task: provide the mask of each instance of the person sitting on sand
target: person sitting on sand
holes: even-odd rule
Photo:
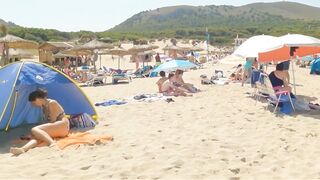
[[[242,64],[239,64],[234,71],[235,72],[231,74],[234,74],[234,79],[240,81],[242,80],[243,67]]]
[[[189,91],[181,87],[178,87],[174,85],[172,80],[174,76],[175,75],[170,73],[168,76],[168,81],[164,82],[161,88],[163,94],[167,96],[188,96],[187,92]]]
[[[53,146],[54,142],[53,138],[60,137],[66,137],[69,133],[69,120],[63,116],[65,116],[64,110],[60,104],[57,101],[47,98],[47,91],[43,89],[39,89],[29,94],[29,100],[34,106],[41,107],[43,111],[43,115],[45,123],[34,127],[31,130],[32,139],[26,144],[22,148],[13,147],[10,149],[10,153],[17,155],[21,154],[35,147],[40,143],[44,143],[49,146]]]
[[[158,86],[159,93],[162,93],[162,86],[165,81],[169,79],[167,78],[165,72],[164,71],[160,71],[160,73],[159,73],[161,77],[156,83]]]
[[[183,71],[178,69],[177,69],[175,73],[173,78],[172,79],[173,84],[178,87],[181,87],[188,90],[188,92],[194,93],[198,91],[198,89],[194,87],[194,85],[189,83],[185,83],[182,77],[183,75]]]

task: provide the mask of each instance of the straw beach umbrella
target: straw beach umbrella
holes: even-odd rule
[[[135,45],[135,46],[129,49],[128,51],[133,54],[135,54],[141,52],[155,49],[159,48],[159,46],[153,45]]]
[[[98,52],[95,50],[105,49],[109,49],[113,48],[113,45],[102,42],[95,39],[89,42],[82,45],[77,46],[68,50],[67,52],[71,53],[75,53],[78,56],[80,52],[83,52],[90,51],[93,56],[94,53],[96,58],[98,56],[97,54]],[[97,60],[97,58],[93,60],[94,69],[96,72],[96,67],[95,60]],[[96,53],[94,52],[96,51]]]
[[[148,51],[159,48],[159,46],[148,44],[150,45],[136,45],[128,50],[132,55],[132,56],[136,58],[138,57],[142,57],[138,55],[138,53],[142,53],[146,51]],[[139,66],[139,61],[136,60],[136,68],[140,67]],[[143,65],[144,67],[144,64]]]
[[[7,35],[1,38],[0,39],[0,43],[4,44],[3,45],[3,50],[2,55],[3,63],[6,64],[8,59],[9,59],[9,48],[13,48],[28,49],[37,49],[38,47],[38,43],[34,41],[26,40],[16,36],[7,34]],[[4,55],[5,53],[5,57]]]
[[[106,54],[115,55],[117,55],[119,57],[118,60],[118,69],[120,69],[120,57],[131,54],[128,52],[129,51],[125,49],[120,47],[115,47],[115,48],[108,50]]]

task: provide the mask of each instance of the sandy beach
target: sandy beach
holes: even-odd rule
[[[202,90],[191,97],[173,97],[174,102],[169,103],[165,101],[147,102],[135,102],[126,99],[141,93],[157,93],[157,87],[155,83],[158,78],[146,78],[134,79],[130,84],[124,83],[116,85],[110,85],[111,77],[108,77],[108,85],[93,87],[81,87],[93,103],[114,99],[127,100],[128,104],[106,107],[96,107],[99,117],[99,123],[95,129],[89,131],[93,134],[106,134],[115,137],[112,142],[90,146],[70,147],[64,150],[45,147],[32,149],[28,152],[17,157],[13,157],[8,152],[9,145],[8,136],[13,136],[15,130],[5,135],[1,133],[1,140],[5,146],[0,149],[0,162],[1,166],[0,179],[234,179],[313,179],[320,178],[320,133],[320,112],[313,110],[309,112],[296,112],[291,115],[274,114],[271,109],[265,109],[266,103],[258,102],[257,104],[251,96],[253,90],[248,84],[243,87],[238,83],[221,86],[217,85],[200,85],[200,74],[213,75],[214,69],[222,69],[226,73],[238,62],[230,63],[206,64],[203,69],[189,71],[184,74],[184,79]],[[320,76],[309,76],[309,69],[296,67],[295,73],[298,97],[311,102],[320,103]],[[110,56],[103,56],[102,64],[109,67],[117,67],[117,60],[112,61]],[[136,65],[124,59],[121,68],[134,68]]]

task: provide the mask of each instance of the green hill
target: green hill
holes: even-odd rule
[[[204,39],[206,34],[207,27],[211,36],[210,42],[214,44],[231,44],[234,37],[238,34],[242,37],[248,37],[259,34],[268,34],[277,36],[289,33],[299,33],[313,36],[320,37],[320,8],[309,6],[303,4],[290,2],[277,2],[275,3],[255,3],[237,7],[233,6],[217,6],[213,5],[207,6],[179,6],[165,7],[138,13],[115,27],[103,32],[91,32],[87,31],[71,32],[62,32],[52,29],[29,28],[21,27],[12,23],[7,23],[0,19],[0,23],[3,23],[9,27],[9,33],[28,39],[39,41],[66,41],[80,38],[85,36],[102,38],[115,41],[120,40],[134,40],[142,38],[181,38]]]
[[[220,43],[230,43],[237,33],[241,36],[248,37],[257,34],[261,34],[282,35],[288,33],[300,33],[320,37],[318,30],[320,27],[320,8],[313,7],[298,3],[286,2],[278,2],[276,3],[258,3],[250,4],[238,7],[232,6],[182,6],[178,6],[159,8],[154,10],[141,12],[128,19],[122,23],[109,30],[109,32],[131,32],[133,33],[142,32],[146,34],[154,33],[171,35],[177,38],[181,37],[204,38],[206,26],[208,27],[211,35],[213,35],[213,42]]]

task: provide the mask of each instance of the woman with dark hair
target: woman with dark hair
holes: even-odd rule
[[[288,81],[287,80],[287,75],[284,64],[282,63],[278,64],[277,63],[276,70],[274,71],[269,74],[269,78],[273,87],[274,87],[276,91],[286,91],[291,92],[292,90],[292,89],[289,85]]]
[[[51,146],[54,144],[53,138],[60,137],[66,137],[69,133],[69,120],[63,116],[65,116],[64,110],[60,104],[56,101],[47,98],[47,91],[43,89],[39,89],[29,94],[29,100],[34,106],[42,108],[43,114],[44,119],[45,123],[34,127],[31,130],[32,139],[24,146],[20,148],[13,147],[9,150],[12,154],[17,155],[21,154],[35,147],[39,144],[44,142],[46,145]]]

